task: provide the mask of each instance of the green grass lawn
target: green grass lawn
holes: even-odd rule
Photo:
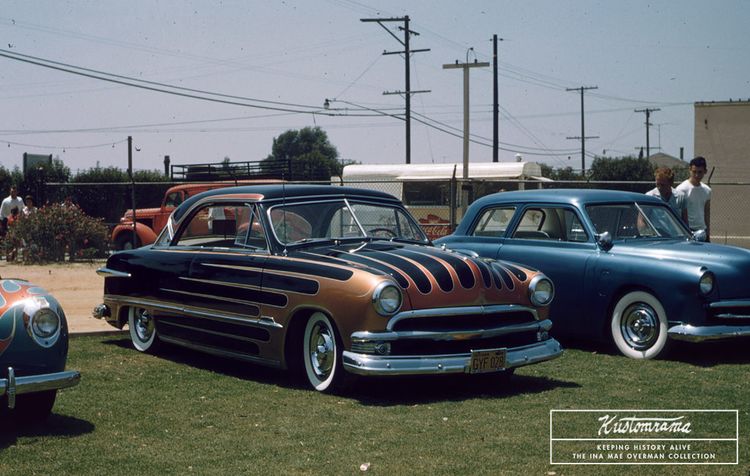
[[[45,425],[17,428],[0,421],[0,475],[59,474],[361,474],[360,465],[369,463],[368,474],[625,474],[748,474],[750,469],[749,426],[750,396],[748,341],[725,344],[679,346],[668,360],[638,362],[587,347],[567,350],[561,359],[520,369],[508,385],[495,385],[487,378],[448,377],[380,379],[363,379],[346,395],[324,395],[298,387],[281,372],[170,347],[155,357],[134,351],[125,335],[72,338],[68,367],[83,372],[80,386],[60,392],[53,414]],[[739,409],[740,465],[725,466],[569,466],[549,464],[550,409],[614,409]]]

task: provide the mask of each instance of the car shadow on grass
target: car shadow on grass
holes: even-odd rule
[[[292,388],[297,387],[286,371],[257,364],[209,354],[191,349],[165,343],[154,356],[158,358],[167,360],[172,362],[237,378],[256,381],[260,383]],[[137,353],[129,337],[121,339],[108,339],[101,342],[106,345],[113,345]]]
[[[438,401],[457,401],[478,398],[503,398],[521,394],[538,393],[564,387],[580,387],[577,383],[548,378],[515,374],[509,377],[502,374],[468,375],[464,374],[444,375],[376,377],[357,377],[351,385],[337,393],[342,396],[355,399],[366,405],[379,405],[384,406],[423,403]],[[291,372],[212,355],[172,345],[165,345],[160,350],[156,357],[189,366],[233,377],[291,389],[309,389],[305,383],[294,378]],[[103,340],[103,343],[128,349],[135,352],[129,339]]]
[[[701,367],[712,367],[717,365],[750,364],[750,338],[743,337],[721,341],[712,341],[697,343],[670,340],[665,354],[658,356],[657,360],[680,362]],[[613,343],[588,341],[570,338],[557,337],[564,349],[574,349],[587,352],[620,357],[626,359],[616,348]]]
[[[57,437],[68,438],[82,435],[90,433],[94,431],[95,427],[91,422],[70,416],[53,413],[46,420],[32,423],[26,422],[18,422],[9,417],[2,415],[2,424],[0,424],[0,450],[5,449],[15,444],[20,437],[28,437],[32,438],[41,437]]]
[[[700,343],[674,342],[665,358],[672,361],[681,362],[701,367],[711,367],[719,365],[750,364],[750,338],[743,337],[724,341],[712,341]]]
[[[378,377],[359,379],[346,395],[357,400],[363,405],[378,406],[414,405],[434,402],[471,400],[479,398],[494,399],[545,392],[560,388],[570,388],[581,387],[578,383],[543,377],[520,375],[493,374],[477,375],[455,374],[449,375]]]

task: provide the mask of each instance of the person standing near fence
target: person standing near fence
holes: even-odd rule
[[[4,199],[0,205],[0,219],[2,222],[2,233],[4,234],[7,230],[8,220],[11,216],[12,209],[22,210],[24,206],[24,202],[17,194],[17,189],[16,185],[11,185],[9,196]]]
[[[703,230],[706,234],[706,240],[710,242],[710,210],[711,188],[702,182],[702,180],[707,170],[707,163],[704,157],[699,156],[691,160],[689,169],[690,173],[689,178],[680,184],[677,188],[677,190],[685,193],[689,228],[694,232]]]
[[[655,188],[647,192],[646,195],[654,196],[660,198],[665,202],[687,223],[686,196],[684,192],[678,190],[673,187],[674,177],[673,171],[667,167],[661,167],[656,169],[655,174]]]

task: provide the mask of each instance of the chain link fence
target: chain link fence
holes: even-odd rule
[[[379,190],[393,195],[402,200],[429,236],[433,239],[450,233],[460,221],[467,206],[476,199],[492,193],[515,190],[563,188],[608,189],[643,193],[655,187],[653,182],[595,182],[591,181],[465,180],[456,178],[441,180],[364,181],[336,182],[332,184]],[[160,207],[167,188],[186,182],[157,182],[153,183],[61,184],[48,184],[44,187],[41,203],[63,202],[67,197],[80,206],[85,213],[94,217],[101,218],[110,226],[117,224],[126,210],[132,207],[133,196],[137,209]],[[750,201],[750,183],[712,183],[711,218],[711,242],[750,248],[750,222],[747,218],[747,205]]]

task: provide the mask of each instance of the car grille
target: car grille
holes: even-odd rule
[[[482,350],[500,348],[511,348],[524,346],[538,342],[536,331],[528,331],[482,339],[443,341],[409,339],[394,341],[391,345],[391,355],[398,356],[431,355],[456,354],[468,353],[474,350]]]
[[[473,331],[499,328],[510,325],[534,322],[535,318],[531,313],[522,311],[516,312],[498,313],[483,315],[420,317],[402,319],[394,324],[393,331],[399,332],[410,331],[446,332],[459,331]]]

